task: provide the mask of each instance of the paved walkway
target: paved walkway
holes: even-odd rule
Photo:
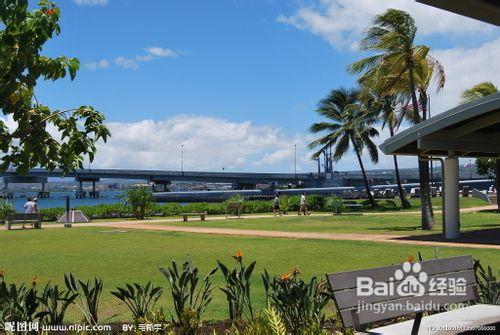
[[[85,224],[74,224],[73,227],[103,227],[117,229],[128,229],[154,231],[163,231],[208,234],[238,236],[245,236],[275,238],[309,239],[322,240],[335,240],[364,241],[399,244],[430,246],[439,246],[468,248],[495,249],[500,250],[500,245],[494,244],[469,243],[459,242],[417,240],[418,236],[386,234],[363,234],[341,233],[298,232],[256,230],[223,228],[199,227],[181,226],[156,225],[150,223],[158,223],[179,222],[178,218],[176,219],[148,220],[126,221],[100,222],[93,222]],[[471,212],[488,209],[493,209],[497,206],[483,206],[479,207],[462,209],[462,212]],[[270,218],[274,215],[261,215],[242,216],[242,219],[247,220],[262,218]],[[399,214],[392,212],[383,212],[379,213],[364,213],[372,215],[386,215]],[[208,216],[207,220],[222,220],[226,217],[218,216]],[[62,228],[63,224],[52,224],[43,226],[49,228]],[[328,213],[318,213],[311,216],[332,216]]]

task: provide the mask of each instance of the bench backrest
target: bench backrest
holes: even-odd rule
[[[389,266],[356,271],[328,274],[327,279],[334,297],[335,303],[339,314],[345,327],[353,327],[359,331],[370,323],[430,310],[438,310],[448,305],[478,300],[477,286],[474,268],[474,262],[471,256],[460,256],[449,258],[437,259],[412,263],[408,262]]]
[[[21,213],[15,212],[17,213],[11,213],[7,214],[6,219],[9,221],[34,221],[41,220],[42,213]]]
[[[227,206],[227,210],[235,210],[240,209],[240,208],[242,205],[243,204],[239,202],[236,202],[232,203],[228,203]]]

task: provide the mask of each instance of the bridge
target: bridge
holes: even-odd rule
[[[117,179],[144,180],[152,184],[154,190],[157,184],[163,186],[163,190],[166,191],[168,185],[175,181],[205,182],[208,183],[231,183],[235,189],[254,189],[257,184],[267,184],[276,183],[280,184],[291,183],[297,184],[300,183],[307,186],[319,186],[325,178],[324,174],[310,173],[264,173],[242,172],[212,172],[188,171],[144,170],[108,169],[81,169],[70,172],[64,175],[62,170],[56,169],[51,171],[43,169],[30,169],[27,175],[21,175],[14,170],[10,169],[0,174],[3,178],[5,187],[4,192],[8,190],[8,185],[12,183],[39,183],[43,186],[39,197],[45,197],[49,195],[45,190],[45,185],[50,177],[65,177],[74,178],[79,184],[79,189],[77,192],[77,197],[84,197],[83,182],[92,182],[92,191],[88,192],[90,197],[98,197],[98,193],[96,190],[96,183],[103,179]]]

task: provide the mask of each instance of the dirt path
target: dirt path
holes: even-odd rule
[[[85,224],[85,226],[103,227],[110,228],[142,230],[153,231],[163,231],[221,235],[278,238],[305,239],[362,241],[415,245],[430,246],[465,247],[474,248],[496,249],[500,251],[500,245],[493,245],[474,243],[448,242],[432,241],[406,240],[408,236],[400,235],[378,234],[362,234],[340,233],[293,232],[279,231],[251,230],[224,228],[196,227],[178,226],[163,226],[129,222],[115,222],[111,223],[95,223]]]
[[[437,246],[494,249],[500,250],[500,245],[492,244],[469,243],[441,241],[426,241],[422,240],[408,239],[413,236],[382,234],[363,234],[341,233],[296,232],[278,231],[255,230],[224,228],[152,225],[151,223],[170,223],[181,221],[177,218],[175,219],[149,220],[125,221],[101,222],[93,222],[85,224],[74,224],[73,227],[101,227],[117,229],[127,229],[153,231],[163,231],[221,235],[262,237],[273,238],[308,239],[323,240],[337,240],[360,241],[400,244],[430,246]],[[496,208],[496,206],[480,206],[482,207],[467,208],[460,210],[463,212],[471,212]],[[242,219],[247,220],[262,218],[272,218],[274,215],[265,214],[259,215],[243,216]],[[411,212],[383,212],[379,213],[364,213],[364,215],[389,215],[413,213]],[[207,221],[218,220],[225,220],[223,216],[210,216],[206,218]],[[47,228],[62,228],[63,224],[52,224],[43,226]],[[311,216],[332,216],[328,213],[318,213]]]

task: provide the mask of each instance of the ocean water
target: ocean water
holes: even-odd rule
[[[43,208],[66,207],[66,196],[70,195],[70,204],[71,208],[81,206],[103,204],[110,204],[123,202],[122,198],[123,192],[121,191],[100,191],[100,197],[96,199],[84,198],[86,199],[76,199],[74,192],[51,192],[51,198],[45,199],[38,199],[38,208],[43,209]],[[16,211],[21,212],[25,211],[23,207],[28,197],[36,197],[36,192],[27,192],[22,194],[18,193],[14,194],[15,198],[7,200],[14,205]]]

